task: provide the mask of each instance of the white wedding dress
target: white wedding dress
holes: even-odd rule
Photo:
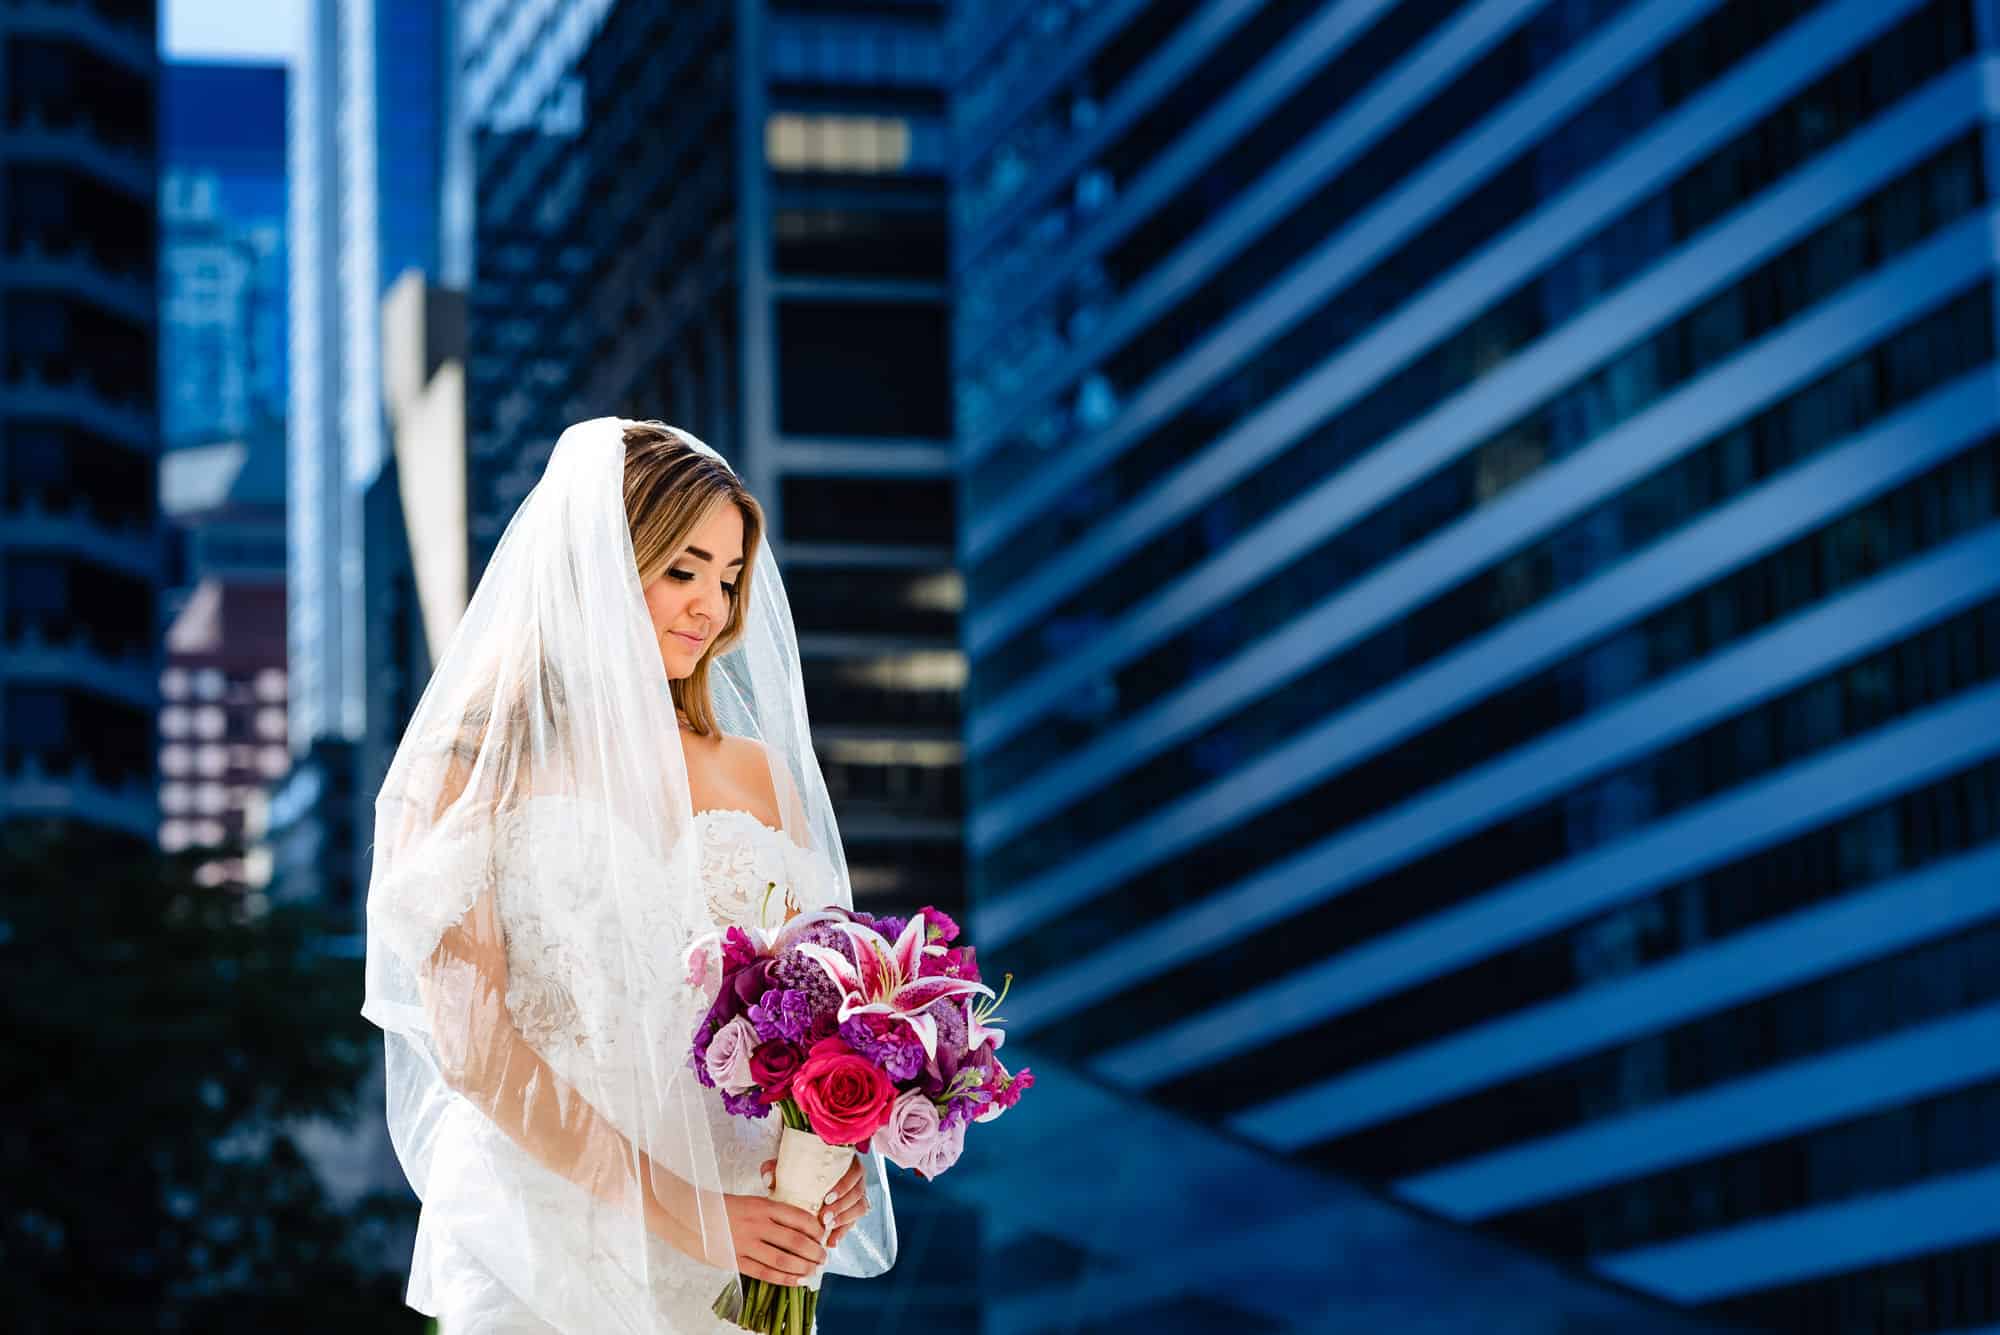
[[[411,1305],[440,1316],[441,1335],[607,1335],[620,1331],[730,1332],[739,1329],[713,1315],[712,1305],[731,1277],[648,1235],[643,1258],[633,1239],[592,1237],[579,1221],[576,1188],[546,1171],[481,1113],[461,1100],[439,1147],[419,1225],[408,1294]],[[607,971],[592,971],[589,944],[551,938],[538,917],[509,902],[507,874],[494,876],[500,919],[507,935],[508,1009],[520,1032],[555,1071],[629,1134],[631,1123],[611,1078],[619,1056],[595,1040],[587,1017],[595,1007],[622,1005],[621,996],[579,996]],[[835,874],[822,853],[800,847],[746,810],[714,809],[696,813],[707,913],[714,925],[777,926],[793,911],[809,912],[835,902]],[[775,1113],[760,1122],[728,1114],[716,1096],[704,1099],[724,1193],[762,1195],[761,1164],[774,1157],[782,1123]],[[534,897],[565,893],[587,898],[603,873],[603,857],[651,859],[614,831],[587,855],[564,858],[563,883],[552,888],[546,865],[534,875]],[[576,799],[543,795],[527,800],[496,832],[503,856],[480,865],[506,867],[509,840],[528,867],[537,814]],[[535,1233],[514,1250],[492,1240],[491,1217],[479,1208],[498,1193],[526,1197],[521,1214]],[[674,916],[685,911],[662,895],[652,907],[661,915],[657,940],[683,939]],[[686,988],[681,961],[661,959],[655,986]],[[470,1225],[461,1236],[482,1238],[480,1256],[460,1245],[452,1224],[462,1211]],[[662,874],[628,863],[624,873],[665,881]],[[552,825],[574,831],[573,809]],[[551,1267],[550,1252],[564,1256],[570,1264]]]

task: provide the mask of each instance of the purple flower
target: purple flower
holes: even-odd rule
[[[772,981],[782,987],[800,992],[805,996],[808,1015],[813,1016],[838,1012],[842,999],[840,991],[819,965],[799,952],[787,950],[774,964],[771,974]]]
[[[698,1032],[693,1047],[689,1063],[703,1086],[714,1088],[714,1081],[707,1072],[705,1056],[712,1039],[715,1027],[712,1022],[705,1020]]]
[[[839,1035],[860,1055],[879,1066],[893,1079],[903,1081],[914,1079],[925,1064],[925,1055],[921,1043],[906,1026],[885,1022],[886,1018],[871,1014],[853,1017],[839,1027]]]
[[[756,1120],[761,1120],[770,1114],[770,1105],[764,1103],[758,1093],[754,1090],[740,1095],[723,1092],[722,1099],[725,1109],[729,1114]]]
[[[803,1042],[812,1022],[812,1008],[806,992],[798,989],[775,988],[765,994],[761,1002],[749,1009],[748,1016],[762,1042],[782,1040],[796,1045]]]
[[[984,1108],[984,1096],[982,1092],[975,1091],[973,1095],[952,1100],[947,1106],[941,1118],[941,1128],[963,1127],[969,1125]]]
[[[869,914],[857,912],[854,916],[856,921],[883,935],[885,939],[892,942],[899,937],[907,924],[907,918],[892,916],[877,917]]]

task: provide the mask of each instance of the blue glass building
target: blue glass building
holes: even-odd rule
[[[79,822],[141,842],[151,842],[158,819],[153,783],[153,717],[159,700],[158,594],[165,548],[157,506],[157,57],[152,0],[95,0],[87,5],[17,5],[0,10],[0,214],[6,229],[0,294],[0,820],[42,817]]]
[[[162,273],[160,358],[162,438],[166,447],[269,434],[282,425],[287,395],[286,115],[286,72],[283,65],[172,63],[161,67]]]
[[[1698,1317],[1778,1331],[1990,1332],[2000,1323],[2000,407],[1994,364],[1994,7],[1985,0],[1168,0],[1072,4],[966,7],[955,28],[954,386],[960,435],[973,938],[1020,975],[1011,1031],[1085,1084],[1280,1164],[1267,1201],[1334,1179]]]
[[[460,41],[475,193],[467,404],[469,523],[475,577],[566,424],[607,413],[681,423],[726,456],[762,502],[797,620],[815,735],[858,897],[881,903],[962,903],[958,636],[949,379],[943,6],[935,0],[872,5],[515,0],[466,10]]]
[[[290,398],[287,426],[290,555],[288,593],[291,746],[299,756],[320,736],[357,740],[367,724],[366,495],[389,455],[381,365],[381,300],[405,268],[437,273],[441,258],[442,182],[448,127],[444,111],[449,79],[448,8],[444,0],[309,0],[301,56],[293,71],[289,126],[291,293]]]

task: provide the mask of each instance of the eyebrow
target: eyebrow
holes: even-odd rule
[[[689,546],[684,551],[704,561],[713,561],[714,557],[711,553],[697,547]],[[727,564],[734,566],[743,565],[743,558],[739,557]]]

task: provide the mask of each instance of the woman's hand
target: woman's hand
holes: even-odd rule
[[[838,1245],[842,1237],[870,1209],[862,1183],[862,1165],[857,1155],[831,1194],[833,1200],[821,1210],[821,1217],[831,1228],[825,1244],[829,1250]]]
[[[863,1188],[861,1163],[857,1155],[818,1213],[826,1250],[831,1251],[846,1233],[870,1208]],[[764,1161],[759,1171],[767,1187],[773,1186],[776,1163],[776,1159]]]
[[[812,1214],[764,1196],[724,1194],[733,1245],[737,1251],[736,1268],[741,1275],[787,1286],[796,1286],[825,1262],[828,1250],[821,1244],[824,1228]],[[767,1182],[775,1167],[775,1159],[764,1166]]]

